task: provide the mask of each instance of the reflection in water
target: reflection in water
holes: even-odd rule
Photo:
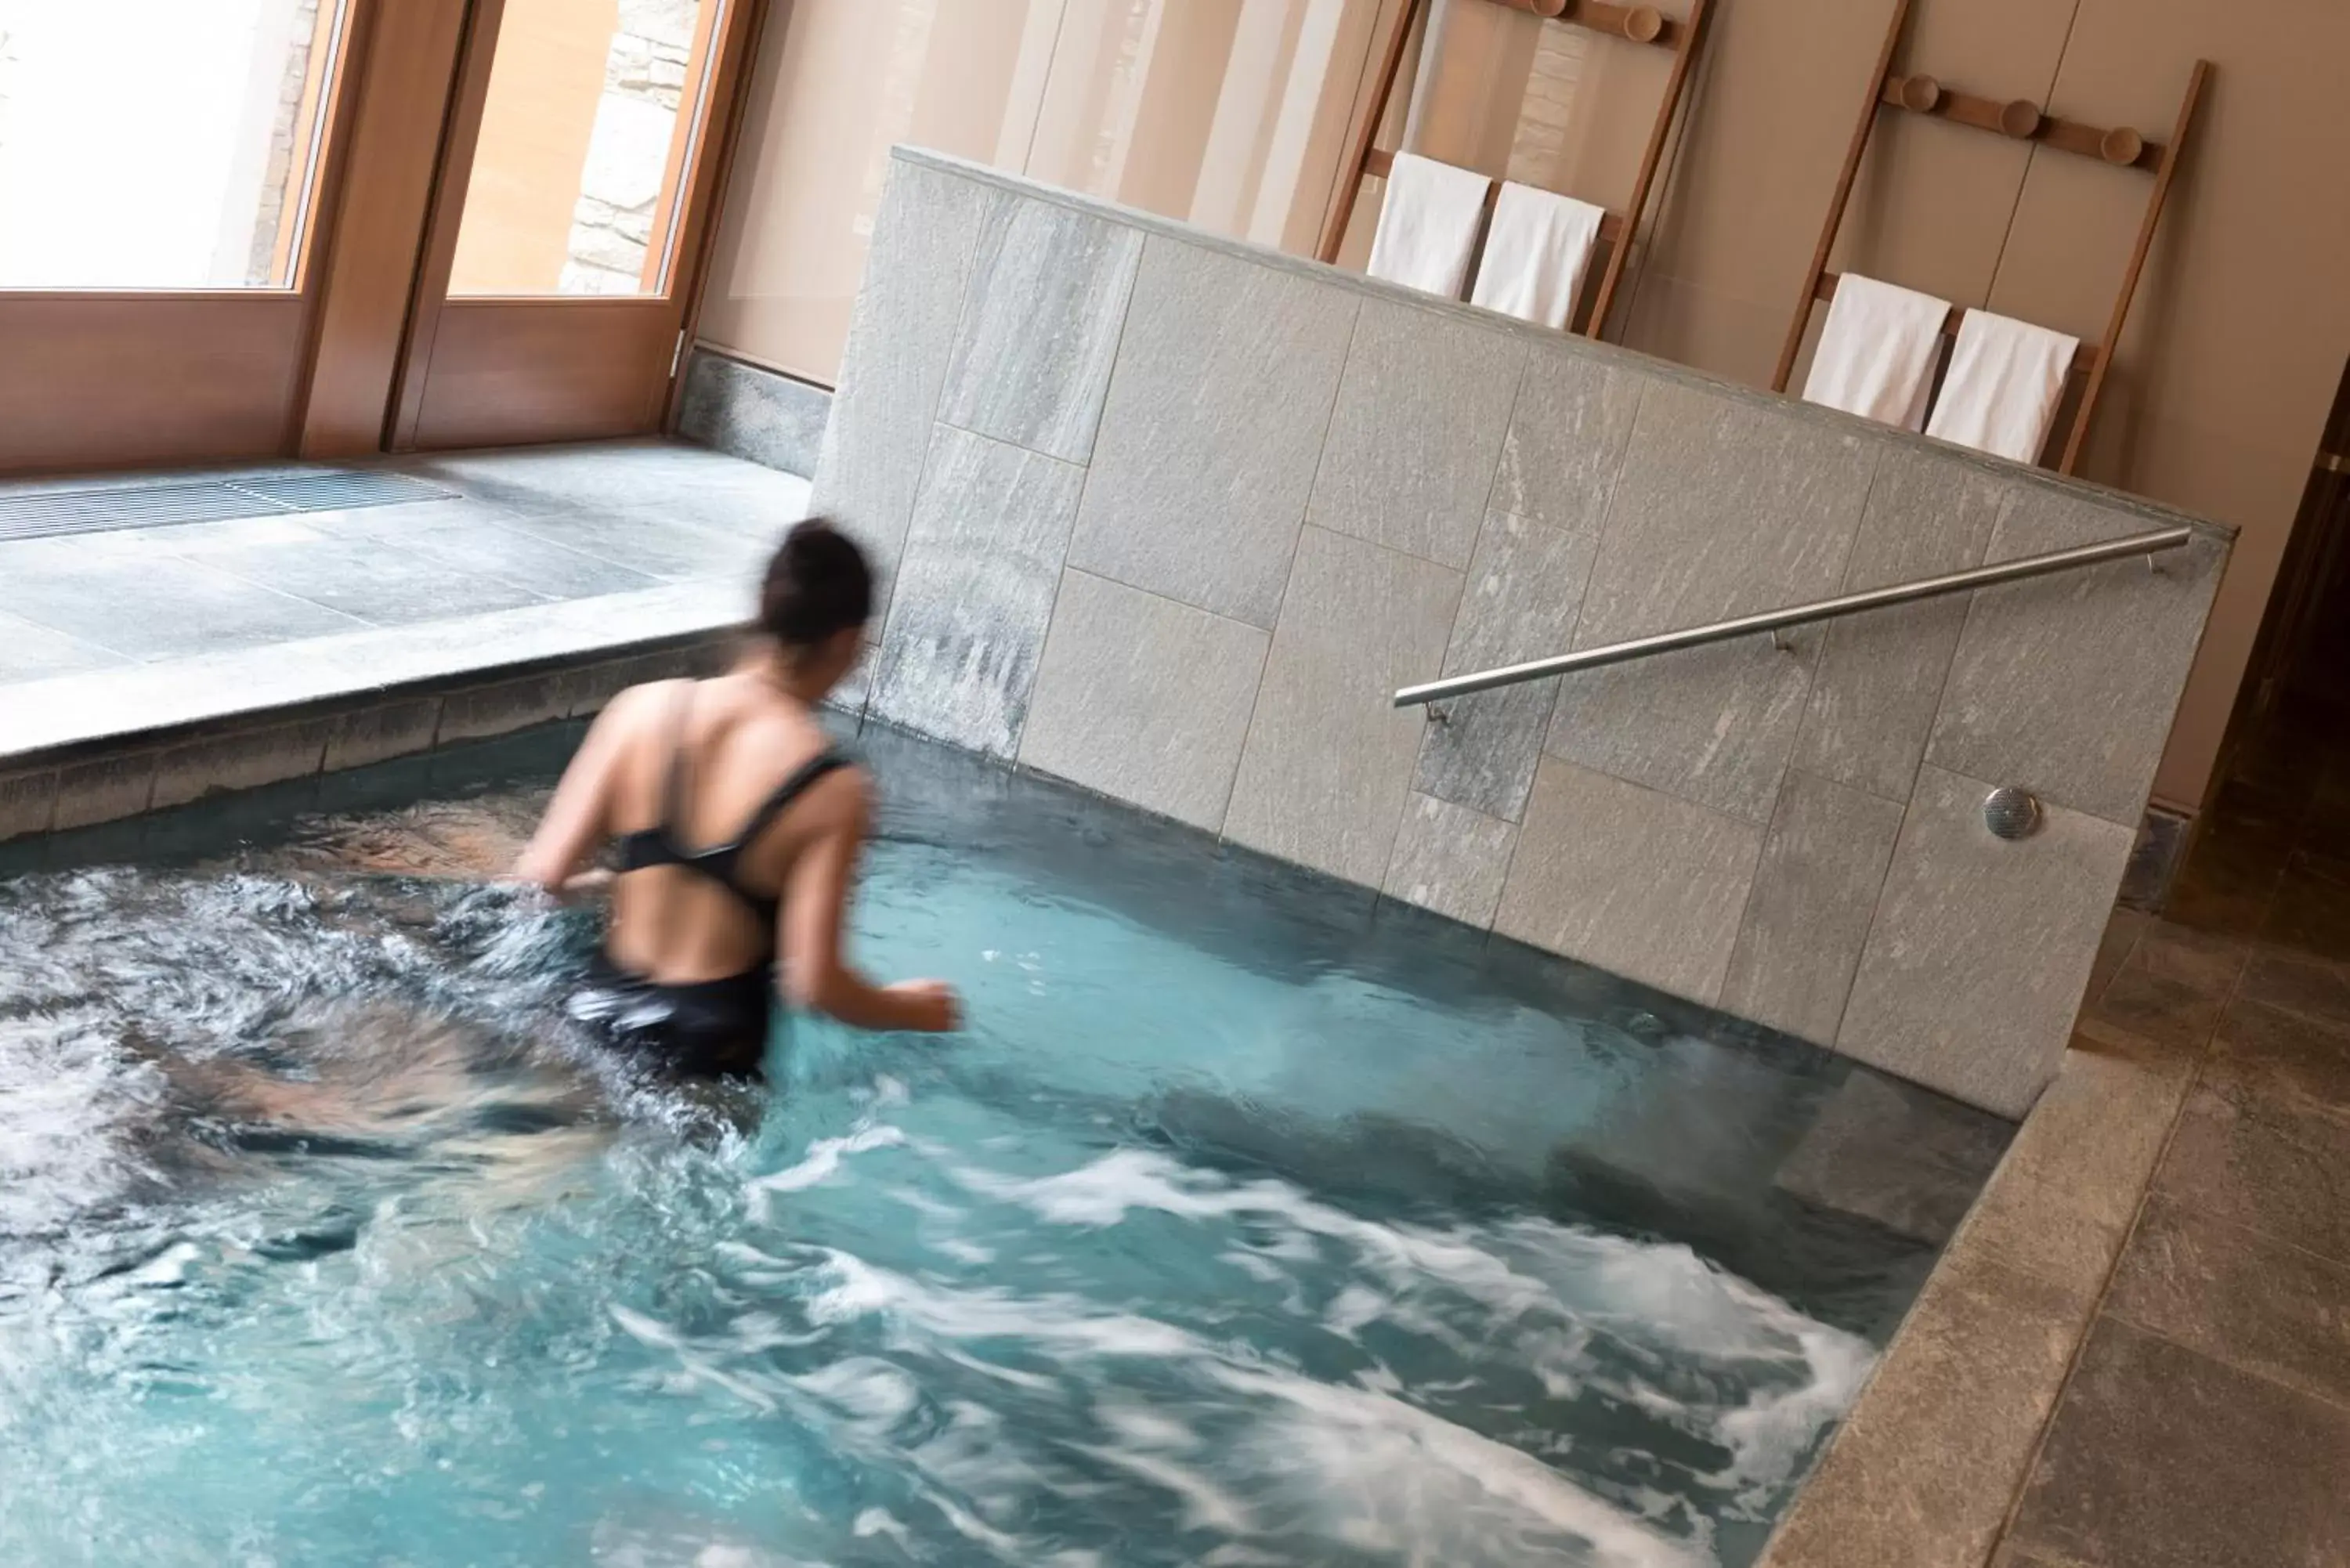
[[[879,846],[863,935],[885,968],[915,960],[969,986],[978,1026],[951,1045],[800,1026],[779,1061],[777,1101],[642,1082],[578,1033],[560,1005],[590,924],[474,879],[507,859],[536,802],[529,794],[314,825],[294,844],[181,872],[84,868],[0,885],[0,1562],[1140,1564],[1744,1563],[1875,1355],[1866,1334],[1910,1293],[1930,1251],[1867,1227],[1812,1226],[1786,1254],[1825,1259],[1809,1309],[1747,1282],[1668,1234],[1615,1226],[1561,1195],[1554,1157],[1657,1101],[1657,1082],[1723,1085],[1716,1126],[1761,1139],[1758,1085],[1809,1105],[1824,1087],[1679,1035],[1638,1043],[1515,1003],[1463,1012],[1305,948],[1284,960],[1274,927],[1192,942],[1037,876],[1007,848],[950,851],[953,825]]]

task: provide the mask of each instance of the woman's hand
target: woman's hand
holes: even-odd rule
[[[951,1033],[962,1027],[962,1011],[960,998],[949,981],[927,979],[897,982],[884,988],[903,1010],[904,1022],[899,1026],[913,1033]]]

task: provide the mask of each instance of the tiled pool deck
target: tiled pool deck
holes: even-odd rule
[[[2350,1563],[2350,745],[2319,746],[2303,731],[2273,742],[2220,800],[2165,919],[2117,912],[2064,1075],[2033,1112],[1766,1558],[1774,1568],[2219,1568],[2223,1565]]]
[[[707,644],[748,616],[754,576],[785,527],[806,513],[806,481],[701,449],[655,441],[402,458],[385,464],[459,493],[452,499],[0,543],[0,837],[115,818],[217,787],[253,784],[380,758],[595,707],[615,684],[657,671],[645,659]]]
[[[2350,1563],[2350,747],[2320,752],[2297,736],[2221,801],[2167,919],[2117,913],[2064,1075],[2033,1112],[1766,1558],[1774,1568],[2189,1568],[2204,1564]],[[617,686],[709,654],[748,608],[750,575],[808,497],[805,481],[691,447],[624,443],[393,461],[462,493],[455,500],[0,544],[0,837],[126,815],[214,788],[272,782],[589,710]]]

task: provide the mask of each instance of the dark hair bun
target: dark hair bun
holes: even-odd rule
[[[863,626],[871,615],[873,585],[870,569],[858,546],[826,519],[809,519],[790,529],[767,567],[761,596],[760,617],[763,627],[788,648],[810,648],[843,630]]]

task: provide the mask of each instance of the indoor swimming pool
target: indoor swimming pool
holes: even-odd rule
[[[188,1564],[1745,1564],[1869,1370],[2010,1129],[1799,1044],[955,753],[868,729],[886,815],[856,915],[858,958],[879,974],[940,974],[963,988],[971,1026],[950,1039],[871,1038],[800,1019],[770,1054],[771,1090],[679,1091],[634,1078],[577,1032],[563,1004],[592,925],[484,880],[511,856],[576,733],[558,729],[0,852],[0,1563]],[[1821,1131],[1856,1094],[1898,1106],[1908,1132],[1889,1153]],[[1923,1196],[1904,1214],[1835,1197],[1844,1180]]]

